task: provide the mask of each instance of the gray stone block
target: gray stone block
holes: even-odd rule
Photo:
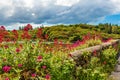
[[[120,80],[120,72],[112,72],[108,79],[109,80]]]
[[[120,56],[118,59],[118,63],[120,66]]]
[[[120,72],[120,65],[116,65],[115,70],[115,72]]]

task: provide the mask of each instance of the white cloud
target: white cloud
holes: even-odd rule
[[[79,2],[81,0],[56,0],[56,4],[55,2],[56,5],[65,6],[71,6]]]
[[[0,14],[3,14],[5,18],[12,16],[14,12],[14,7],[11,5],[13,4],[11,0],[5,0],[7,1],[1,0],[0,3]]]
[[[110,2],[114,5],[109,5],[112,6],[113,6],[114,10],[113,12],[116,13],[120,13],[120,0],[110,0]]]
[[[21,0],[25,3],[25,7],[32,8],[33,8],[34,4],[33,5],[33,0]]]
[[[1,0],[0,3],[0,7],[1,5],[0,9],[1,8],[5,6],[11,6],[12,2],[11,0]]]

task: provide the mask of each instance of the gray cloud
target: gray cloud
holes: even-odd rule
[[[102,19],[104,19],[105,16],[110,15],[116,14],[120,13],[120,1],[114,0],[91,0],[93,1],[87,0],[6,0],[2,1],[2,0],[0,2],[0,25],[8,25],[18,23],[28,23],[41,24],[46,22],[49,24],[56,24],[63,23],[67,24],[72,23],[85,23],[96,22]]]

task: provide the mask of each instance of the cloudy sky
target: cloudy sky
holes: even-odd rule
[[[19,25],[20,26],[25,25],[25,24],[30,23],[35,26],[41,25],[42,24],[46,25],[61,24],[68,24],[85,23],[95,24],[102,23],[107,23],[105,22],[116,24],[120,24],[120,0],[0,0],[0,25],[3,25],[7,26],[7,29],[17,29]]]

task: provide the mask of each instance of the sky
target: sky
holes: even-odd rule
[[[29,23],[33,25],[33,27],[36,27],[43,24],[43,25],[47,26],[61,24],[76,24],[83,23],[94,24],[105,23],[120,24],[120,0],[0,0],[0,26],[4,25],[8,29],[18,29],[19,26],[23,26]]]

